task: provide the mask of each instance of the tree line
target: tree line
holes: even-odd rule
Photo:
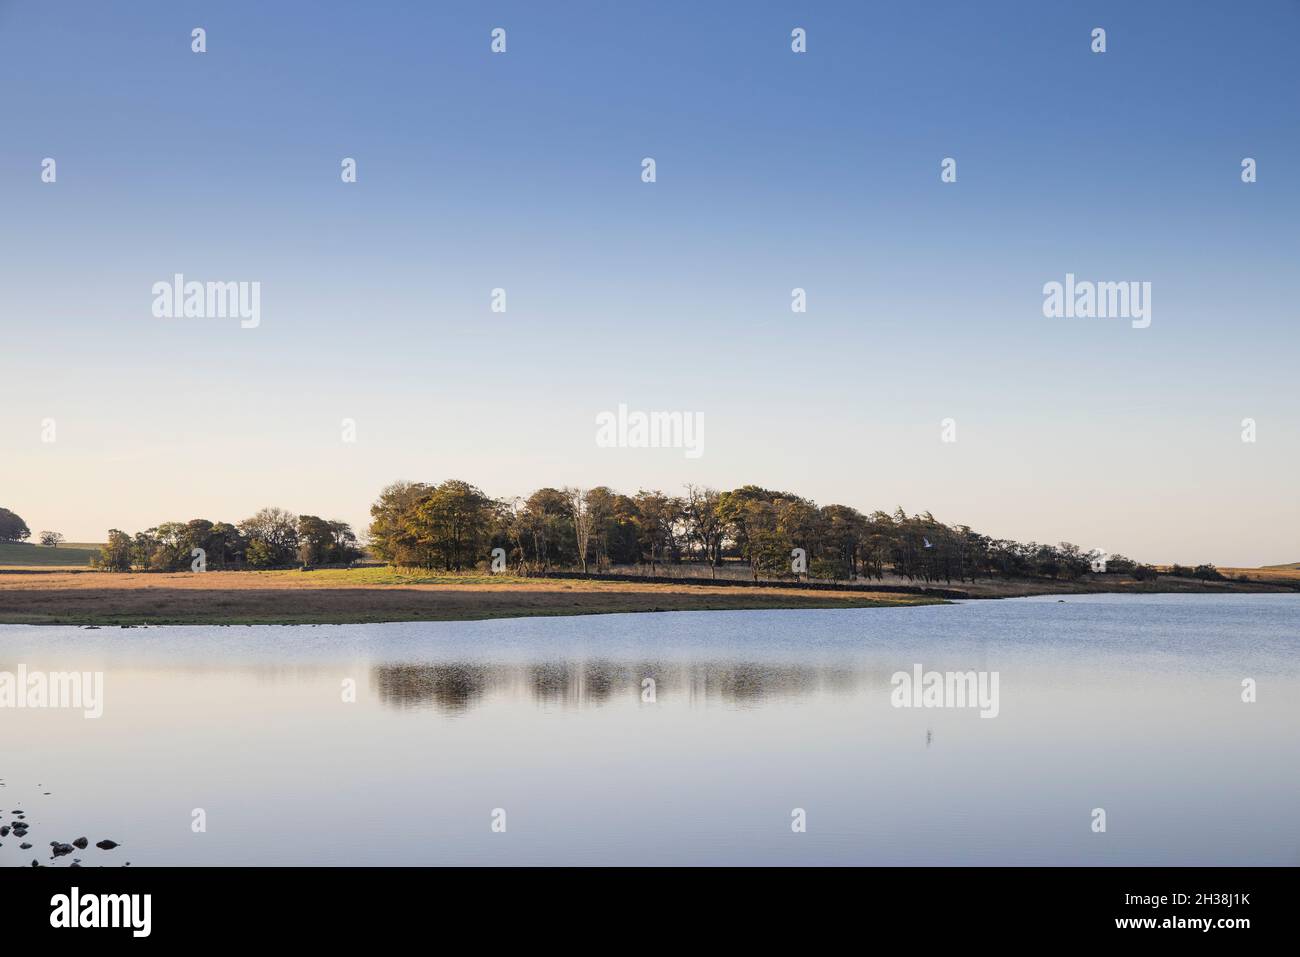
[[[1053,545],[993,538],[963,525],[946,525],[927,511],[909,516],[901,509],[866,513],[839,503],[821,506],[793,493],[748,485],[725,491],[688,484],[684,496],[641,490],[630,496],[608,488],[542,488],[525,497],[494,499],[466,481],[448,480],[437,485],[400,481],[385,488],[371,508],[368,549],[371,556],[395,566],[456,572],[491,568],[494,553],[519,575],[576,569],[586,573],[633,566],[655,574],[666,566],[701,565],[711,570],[741,566],[754,578],[883,579],[886,573],[925,583],[973,581],[992,577],[1072,580],[1094,571],[1154,580],[1157,570],[1121,555],[1098,556],[1066,541]],[[238,524],[202,519],[164,523],[132,535],[113,528],[93,564],[111,571],[176,571],[194,569],[198,554],[205,569],[232,569],[351,564],[365,555],[349,523],[266,507]],[[0,541],[23,541],[32,533],[14,512],[0,507]],[[1174,565],[1169,574],[1209,581],[1226,580],[1212,563],[1191,567]],[[42,543],[56,546],[64,536],[43,531]]]
[[[196,519],[185,522],[167,522],[133,535],[112,528],[95,564],[110,571],[168,571],[193,570],[199,562],[204,569],[276,568],[296,565],[311,566],[350,563],[363,555],[349,523],[325,520],[313,515],[297,515],[279,508],[265,508],[237,524]]]
[[[449,480],[436,485],[402,481],[386,487],[372,507],[368,547],[375,557],[396,566],[457,571],[490,567],[490,556],[496,548],[512,570],[525,575],[563,569],[604,572],[615,566],[642,566],[654,574],[661,566],[700,563],[713,570],[739,562],[754,578],[795,576],[825,579],[883,578],[887,569],[914,582],[953,582],[998,576],[1076,579],[1094,570],[1101,558],[1069,542],[1052,545],[993,538],[963,525],[945,525],[928,512],[908,516],[902,509],[865,513],[846,505],[819,505],[793,493],[748,485],[727,491],[688,485],[683,496],[655,490],[626,495],[607,488],[542,488],[525,497],[494,499],[466,481]],[[1119,555],[1105,557],[1105,571],[1154,578],[1155,569]]]

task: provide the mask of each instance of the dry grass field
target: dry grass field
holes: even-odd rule
[[[1233,579],[1240,575],[1244,575],[1251,580],[1266,583],[1271,582],[1300,585],[1300,566],[1276,566],[1259,568],[1219,568],[1220,572]]]
[[[423,620],[467,620],[493,618],[693,610],[887,607],[934,603],[937,599],[909,595],[846,591],[806,591],[776,587],[749,588],[467,576],[405,575],[382,568],[293,571],[124,574],[84,571],[35,570],[0,575],[0,623],[127,625],[168,624],[348,623]]]

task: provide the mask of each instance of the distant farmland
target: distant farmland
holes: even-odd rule
[[[48,547],[19,542],[0,542],[0,566],[87,566],[93,555],[98,553],[100,546],[94,543],[78,543],[66,544],[55,547]]]

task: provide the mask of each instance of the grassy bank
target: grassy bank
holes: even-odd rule
[[[0,576],[0,623],[125,625],[152,624],[286,624],[454,620],[666,611],[889,607],[938,603],[937,599],[922,596],[851,591],[806,591],[776,587],[745,588],[613,582],[543,580],[495,576],[408,575],[385,568],[290,571],[135,574],[53,571]]]
[[[39,567],[61,566],[80,567],[88,566],[93,556],[98,554],[100,546],[92,543],[82,543],[66,544],[55,547],[42,546],[24,542],[0,542],[0,566]]]
[[[939,603],[937,597],[869,589],[808,590],[780,585],[715,585],[701,579],[672,583],[528,578],[398,571],[387,567],[192,573],[106,573],[86,569],[28,568],[22,571],[0,569],[0,623],[125,625],[152,624],[273,624],[453,620],[665,611],[889,607]],[[1230,570],[1251,575],[1253,580],[1213,582],[1167,575],[1145,582],[1114,575],[1089,576],[1072,582],[992,579],[952,585],[974,598],[990,599],[1052,594],[1126,593],[1214,593],[1300,590],[1300,570]],[[884,587],[910,584],[906,580],[887,578]]]

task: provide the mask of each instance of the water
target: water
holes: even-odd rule
[[[0,671],[104,671],[104,714],[97,720],[63,709],[0,709],[0,813],[25,808],[34,850],[21,851],[13,835],[0,840],[0,865],[49,863],[49,841],[89,837],[82,863],[183,864],[1078,864],[1207,865],[1300,864],[1300,596],[1285,595],[1050,597],[898,609],[718,612],[355,626],[103,628],[0,626]],[[927,670],[997,671],[1000,713],[986,720],[974,709],[904,709],[891,706],[891,675],[919,663]],[[1257,702],[1241,701],[1244,678],[1257,682]],[[1092,832],[1094,807],[1106,810],[1106,832]],[[807,832],[791,831],[795,808],[806,812]],[[506,832],[491,830],[494,809],[505,810]],[[92,846],[103,837],[123,844],[109,853]],[[193,811],[202,808],[207,831],[193,831]],[[356,702],[343,701],[347,680],[356,681]],[[644,700],[646,678],[654,679],[654,702]]]

